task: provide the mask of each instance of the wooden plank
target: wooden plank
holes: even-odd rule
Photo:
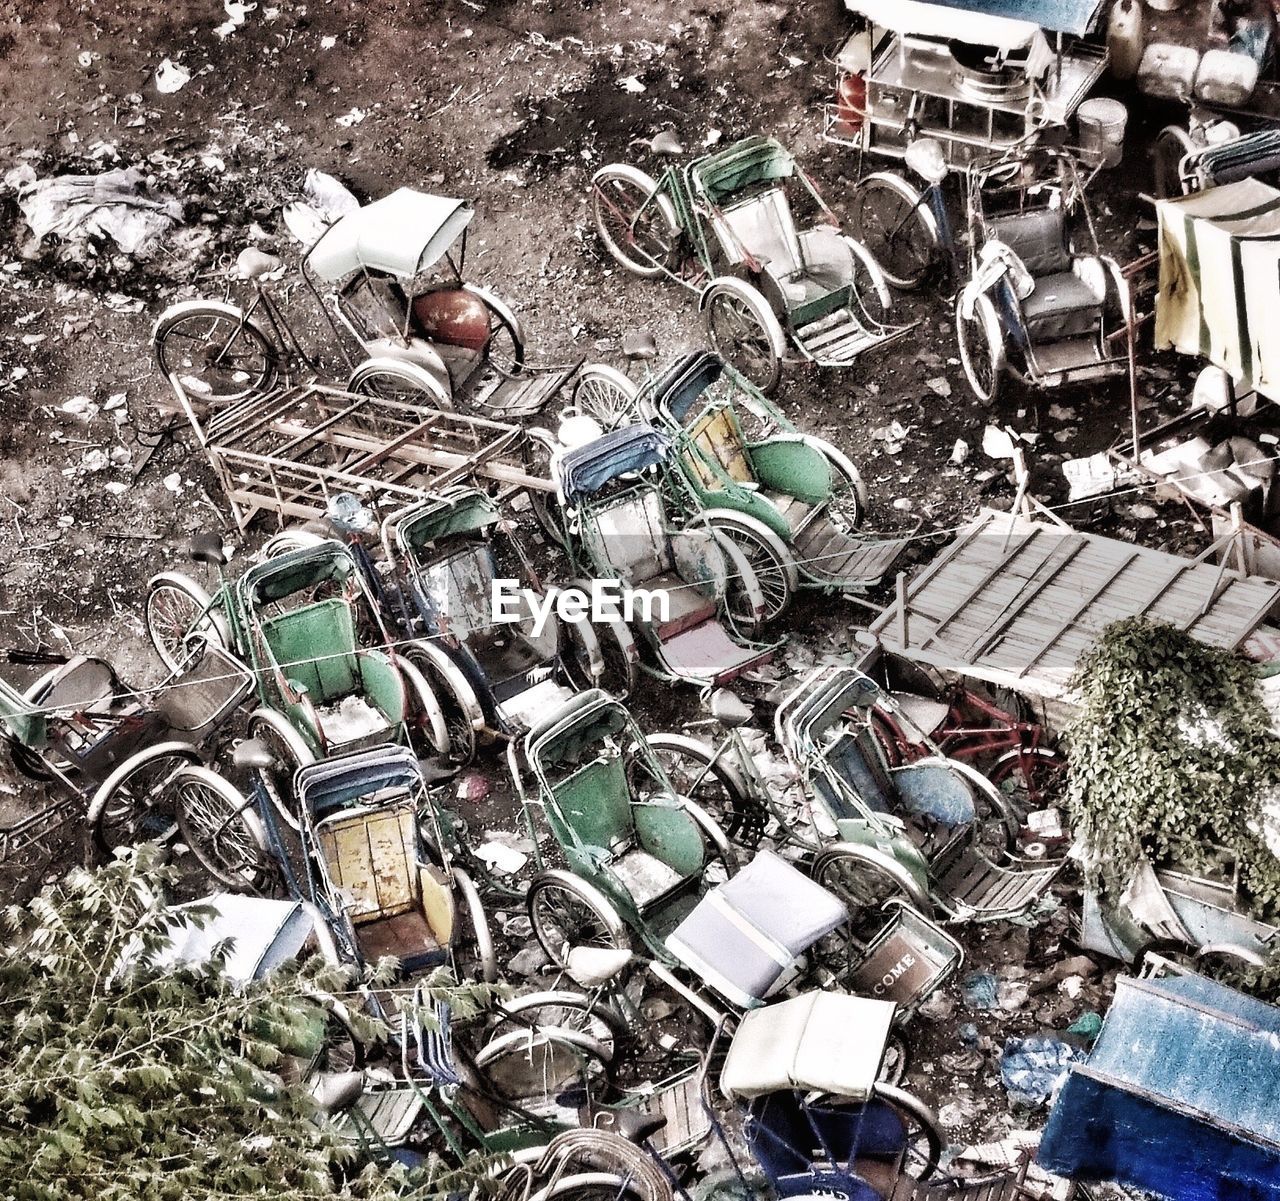
[[[1001,554],[996,562],[984,572],[977,582],[957,600],[950,610],[941,618],[920,645],[924,647],[937,638],[942,629],[958,616],[977,595],[985,589],[990,582],[1007,569],[1026,547],[1032,544],[1042,528],[1037,526],[1030,530],[1011,550]]]
[[[1027,579],[1018,593],[1004,608],[1003,613],[975,639],[961,656],[966,662],[976,662],[999,637],[1001,633],[1033,605],[1036,599],[1072,560],[1084,550],[1089,543],[1080,535],[1071,535],[1075,540],[1067,549],[1066,555],[1054,566],[1047,576],[1037,581],[1036,577],[1060,550],[1062,544],[1058,544]]]
[[[1018,676],[1022,676],[1040,661],[1049,648],[1094,604],[1107,589],[1111,587],[1137,558],[1137,554],[1130,554],[1118,570],[1111,575],[1102,579],[1100,583],[1084,595],[1073,610],[1061,619],[1053,631],[1033,648],[1031,653],[1017,671]]]

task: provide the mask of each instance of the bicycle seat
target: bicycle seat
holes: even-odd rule
[[[718,723],[727,728],[736,728],[746,725],[752,720],[753,714],[749,706],[729,690],[721,688],[714,691],[710,699],[711,714]]]
[[[644,330],[639,331],[628,331],[622,338],[622,350],[625,357],[630,360],[648,361],[654,359],[657,354],[656,342],[651,332]]]
[[[265,742],[256,738],[249,738],[240,743],[233,752],[233,763],[238,768],[250,770],[271,770],[278,766],[277,758]]]
[[[575,946],[569,950],[566,966],[566,970],[571,979],[582,988],[594,988],[614,978],[632,962],[633,954],[629,950],[617,948],[600,948],[584,946]]]
[[[660,132],[650,140],[649,145],[652,153],[667,156],[677,156],[685,153],[685,148],[673,130],[668,129]]]
[[[205,532],[193,536],[189,544],[189,556],[192,561],[220,567],[226,564],[227,560],[224,550],[221,536],[215,533]]]
[[[235,265],[235,274],[240,278],[246,280],[254,280],[282,269],[284,265],[283,260],[278,256],[264,252],[254,247],[246,247],[237,257]]]
[[[904,159],[905,165],[929,184],[939,184],[948,175],[948,168],[943,148],[939,142],[932,138],[925,137],[916,139],[906,149]]]
[[[364,1073],[360,1071],[336,1072],[321,1071],[308,1082],[308,1088],[317,1107],[323,1114],[332,1115],[348,1108],[360,1097],[364,1089]]]

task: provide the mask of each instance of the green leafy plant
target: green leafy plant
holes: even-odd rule
[[[1237,859],[1244,888],[1261,915],[1274,917],[1280,909],[1280,861],[1265,844],[1263,804],[1280,786],[1280,745],[1259,695],[1257,668],[1233,653],[1206,645],[1173,627],[1137,618],[1113,623],[1081,661],[1073,686],[1081,705],[1067,732],[1071,766],[1067,804],[1075,832],[1084,839],[1086,882],[1112,897],[1125,887],[1139,858],[1175,859],[1198,871],[1212,870],[1224,849]]]
[[[488,1165],[480,1161],[452,1174],[435,1164],[411,1176],[402,1166],[380,1166],[317,1120],[306,1089],[288,1083],[322,1042],[327,1010],[316,998],[351,990],[352,972],[310,960],[244,986],[224,976],[225,947],[202,965],[162,970],[156,962],[177,919],[154,891],[166,876],[152,848],[142,848],[95,872],[77,870],[24,907],[7,910],[8,941],[0,950],[0,1197],[28,1201],[60,1201],[72,1198],[191,1201],[269,1196],[284,1201],[324,1198],[383,1199],[465,1193]],[[363,1041],[386,1034],[367,1018],[357,1032]],[[449,991],[465,1004],[469,993],[452,985]]]

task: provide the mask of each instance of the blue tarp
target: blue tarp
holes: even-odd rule
[[[1176,1201],[1260,1201],[1280,1195],[1280,1011],[1203,977],[1187,975],[1155,980],[1118,979],[1116,996],[1087,1066],[1072,1072],[1055,1103],[1040,1147],[1039,1162],[1049,1170],[1075,1180],[1106,1180],[1155,1192]]]
[[[1095,31],[1105,0],[927,0],[846,0],[847,7],[876,26],[901,33],[1013,49],[1026,44],[1037,27],[1051,34],[1085,35]]]
[[[624,474],[641,471],[665,461],[671,445],[665,435],[647,425],[637,424],[610,432],[595,440],[564,455],[558,467],[563,493],[570,503],[602,489],[606,484]]]

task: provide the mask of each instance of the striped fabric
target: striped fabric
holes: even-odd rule
[[[1268,333],[1280,308],[1280,191],[1253,178],[1158,203],[1160,242],[1160,272],[1156,311],[1155,347],[1203,357],[1227,371],[1240,391],[1254,389],[1272,399],[1280,399],[1280,345]]]

